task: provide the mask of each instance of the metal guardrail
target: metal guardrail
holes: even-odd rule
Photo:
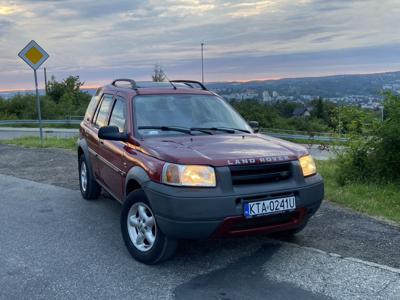
[[[333,132],[329,132],[313,131],[295,130],[286,129],[274,128],[264,128],[264,127],[260,129],[263,131],[277,133],[281,133],[298,134],[307,135],[314,134],[312,135],[331,136],[337,136],[337,133]]]
[[[285,139],[318,141],[327,142],[347,142],[349,139],[346,137],[342,137],[336,136],[332,133],[325,133],[313,132],[312,135],[310,133],[302,131],[287,130],[281,129],[265,129],[261,129],[261,133],[275,137]],[[60,120],[42,120],[42,124],[52,125],[50,124],[59,125],[79,125],[83,118],[84,117],[75,116],[68,119]],[[0,125],[39,125],[38,120],[0,120]]]
[[[82,120],[82,119],[67,119],[63,120],[42,120],[42,124],[46,124],[49,125],[53,124],[60,125],[79,125]],[[39,125],[39,124],[38,120],[0,120],[0,125]]]
[[[345,137],[339,137],[325,136],[315,135],[316,136],[307,135],[295,134],[277,133],[263,131],[261,133],[275,137],[284,139],[303,140],[315,141],[328,142],[347,142],[350,140],[349,139]]]
[[[303,131],[283,129],[273,128],[261,128],[260,131],[264,134],[272,136],[279,138],[287,139],[316,141],[325,142],[348,142],[349,138],[345,135],[340,135],[336,133],[332,132]]]

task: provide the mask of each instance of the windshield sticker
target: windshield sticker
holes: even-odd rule
[[[149,135],[158,135],[159,133],[160,132],[156,130],[152,130],[147,133]]]

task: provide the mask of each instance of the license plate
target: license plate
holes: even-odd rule
[[[280,198],[253,202],[249,202],[244,204],[244,216],[247,217],[259,216],[271,214],[284,211],[293,210],[297,207],[294,195],[289,197]]]

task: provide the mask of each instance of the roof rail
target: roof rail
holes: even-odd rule
[[[209,91],[208,90],[201,82],[192,80],[172,80],[169,82],[176,83],[182,83],[192,88],[196,88],[192,85],[194,84],[198,85],[203,90]]]
[[[137,89],[137,85],[135,81],[136,80],[128,79],[115,79],[111,84],[116,87],[119,87],[115,84],[118,82],[129,82],[131,84],[131,88],[136,90]]]

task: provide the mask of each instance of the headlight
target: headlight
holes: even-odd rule
[[[215,173],[213,168],[208,166],[190,165],[181,165],[169,163],[166,163],[163,168],[162,177],[162,182],[166,184],[180,186],[210,187],[216,187],[216,180]]]
[[[299,159],[300,165],[302,169],[303,175],[305,177],[310,176],[316,174],[316,166],[314,161],[311,155],[308,155],[304,156]]]

